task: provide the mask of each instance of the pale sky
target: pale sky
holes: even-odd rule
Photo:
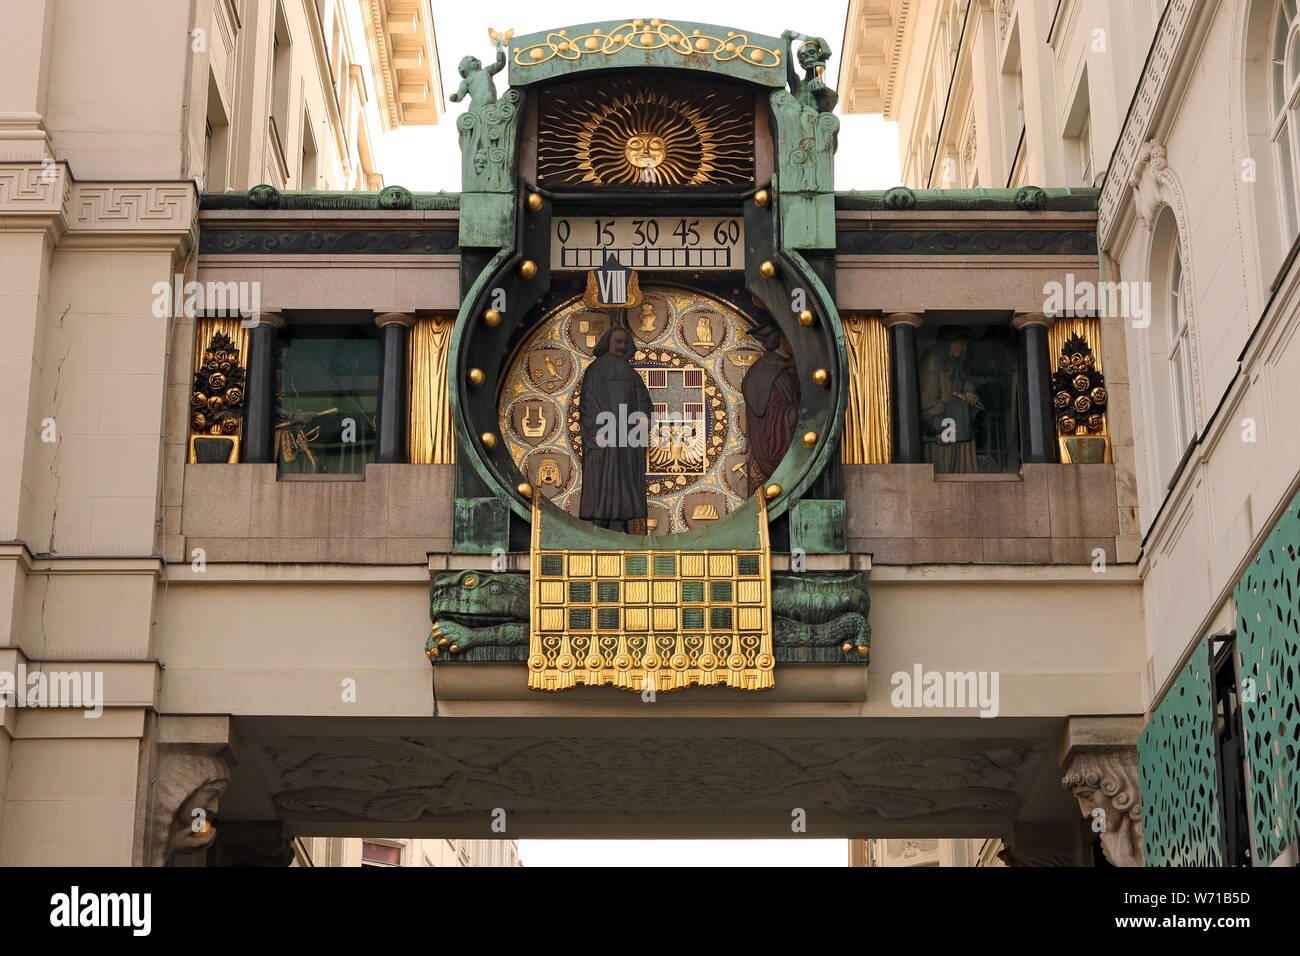
[[[654,16],[669,20],[709,23],[778,36],[786,29],[827,39],[834,54],[824,79],[834,88],[838,78],[847,2],[809,2],[793,6],[764,0],[656,0],[652,13],[594,0],[570,0],[562,4],[504,0],[491,6],[433,1],[434,21],[445,96],[455,91],[460,79],[455,69],[462,56],[473,54],[486,62],[494,55],[487,29],[514,30],[516,38],[536,31],[627,17]],[[525,866],[824,866],[847,866],[848,840],[790,839],[776,840],[675,840],[641,841],[576,840],[521,840],[519,854]],[[460,190],[460,163],[455,120],[465,105],[443,102],[448,109],[437,127],[407,127],[381,136],[376,144],[378,164],[387,185],[401,185],[416,191]],[[899,151],[897,125],[875,116],[843,116],[836,165],[836,189],[885,189],[899,183]],[[505,90],[508,69],[497,76],[498,93]]]
[[[702,22],[778,36],[787,28],[806,35],[825,37],[834,52],[824,79],[834,89],[841,60],[847,0],[816,0],[796,5],[760,0],[656,0],[652,12],[594,0],[569,0],[561,4],[504,0],[488,6],[431,0],[445,96],[455,92],[460,80],[455,68],[463,56],[473,54],[488,63],[495,54],[486,30],[491,27],[503,32],[513,27],[516,37],[543,30],[628,17],[653,16],[668,20]],[[443,101],[446,111],[436,127],[406,127],[377,137],[377,163],[387,185],[401,185],[416,191],[460,190],[460,163],[455,120],[466,104]],[[899,151],[897,125],[875,116],[842,116],[836,167],[836,189],[884,189],[899,184]],[[508,68],[496,76],[498,93],[505,90]]]
[[[522,864],[527,867],[587,866],[605,867],[676,867],[721,866],[748,867],[789,866],[846,867],[848,862],[848,840],[805,839],[793,838],[762,840],[519,840],[519,853]]]

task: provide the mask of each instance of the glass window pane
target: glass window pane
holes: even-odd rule
[[[362,325],[289,326],[281,331],[282,348],[277,378],[277,401],[275,455],[281,473],[314,474],[358,474],[375,458],[380,349],[377,333]]]
[[[936,474],[1017,472],[1020,467],[1018,384],[1014,332],[1007,327],[923,327],[918,334],[918,373],[925,459],[934,464]]]
[[[362,858],[363,862],[375,863],[392,866],[400,865],[402,848],[363,841],[362,848]]]
[[[1189,347],[1185,336],[1176,341],[1170,357],[1173,391],[1173,407],[1175,420],[1177,443],[1177,450],[1180,457],[1192,439],[1195,431],[1195,419]]]
[[[1294,238],[1296,231],[1296,194],[1292,156],[1292,146],[1293,130],[1288,128],[1294,124],[1284,124],[1275,143],[1280,191],[1279,204],[1284,239],[1287,244]]]

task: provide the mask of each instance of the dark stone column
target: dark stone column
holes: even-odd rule
[[[916,332],[921,323],[920,317],[914,313],[899,312],[881,316],[889,332],[890,364],[892,386],[891,421],[893,436],[893,463],[921,463],[925,460],[920,419]]]
[[[1056,435],[1051,403],[1050,382],[1050,358],[1048,344],[1048,328],[1053,320],[1041,313],[1026,313],[1015,316],[1013,326],[1017,331],[1017,349],[1020,381],[1021,455],[1023,463],[1049,463],[1057,461]]]
[[[246,397],[242,461],[250,463],[268,463],[273,461],[274,443],[274,417],[276,412],[275,373],[277,359],[278,329],[283,326],[282,316],[277,312],[260,312],[255,317],[257,322],[249,327],[249,350],[246,378]]]
[[[408,457],[407,429],[408,417],[408,354],[410,330],[415,321],[411,313],[385,312],[376,315],[376,323],[381,329],[382,353],[379,389],[377,463],[405,463]]]

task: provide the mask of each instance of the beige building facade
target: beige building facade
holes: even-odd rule
[[[997,855],[1002,848],[1002,841],[995,839],[941,840],[937,839],[878,839],[862,841],[850,841],[850,866],[871,867],[999,867],[1008,865]]]
[[[1272,569],[1280,554],[1293,556],[1295,500],[1300,481],[1300,449],[1285,423],[1296,400],[1294,269],[1296,171],[1294,112],[1295,7],[1286,1],[1130,3],[975,0],[969,3],[851,4],[847,53],[861,68],[842,74],[841,91],[853,111],[880,112],[900,123],[904,183],[919,186],[987,186],[1029,182],[1068,186],[1103,184],[1097,213],[1102,285],[1096,301],[1101,312],[1105,284],[1112,284],[1107,321],[1122,329],[1133,422],[1132,450],[1123,467],[1138,504],[1133,527],[1145,610],[1143,800],[1182,788],[1190,771],[1176,764],[1172,714],[1195,686],[1214,700],[1219,718],[1198,709],[1188,719],[1193,739],[1214,738],[1218,795],[1196,814],[1223,821],[1218,834],[1192,833],[1199,824],[1166,824],[1156,862],[1295,864],[1296,833],[1284,795],[1291,774],[1268,713],[1284,712],[1295,688],[1276,663],[1287,658],[1295,614]],[[1247,822],[1246,795],[1253,786],[1264,792]],[[886,30],[876,7],[892,11]]]
[[[1177,109],[1127,109],[1123,75],[1201,76],[1181,58],[1142,60],[1146,10],[1084,4],[888,4],[851,4],[841,91],[843,110],[891,110],[904,126],[906,190],[821,195],[820,223],[831,244],[813,248],[826,333],[844,339],[834,367],[808,368],[807,392],[852,377],[841,416],[855,416],[827,475],[837,495],[783,522],[768,574],[840,574],[869,588],[872,641],[780,662],[770,691],[701,687],[656,697],[590,685],[551,695],[529,690],[530,657],[438,644],[434,602],[533,572],[526,511],[542,475],[499,489],[467,470],[498,445],[497,431],[453,427],[447,411],[500,365],[505,346],[448,358],[466,337],[514,320],[509,308],[475,308],[490,274],[537,302],[549,274],[551,196],[513,180],[505,191],[436,196],[381,186],[370,149],[383,128],[438,119],[437,55],[426,4],[239,2],[139,8],[187,36],[169,88],[119,71],[94,91],[123,110],[111,140],[61,106],[81,83],[64,61],[96,24],[129,43],[154,44],[81,4],[32,4],[38,51],[14,62],[0,141],[0,288],[16,331],[5,339],[5,470],[0,475],[0,673],[45,675],[45,696],[0,713],[0,862],[129,865],[267,863],[417,865],[523,837],[788,836],[792,831],[881,842],[879,860],[920,858],[906,842],[954,840],[936,859],[1091,865],[1098,840],[1112,864],[1141,865],[1144,851],[1135,744],[1194,644],[1228,607],[1190,599],[1207,574],[1225,588],[1274,525],[1298,470],[1283,442],[1257,442],[1260,508],[1236,472],[1204,503],[1216,469],[1158,435],[1165,383],[1192,381],[1185,435],[1201,437],[1230,387],[1254,403],[1286,396],[1287,338],[1279,328],[1250,391],[1223,355],[1259,344],[1242,316],[1164,346],[1127,314],[1056,315],[1045,290],[1140,277],[1148,248],[1184,250],[1184,263],[1237,261],[1157,236],[1165,205],[1176,225],[1214,205],[1176,201]],[[977,343],[989,413],[967,469],[921,440],[920,393],[940,390],[963,344]],[[223,434],[231,453],[200,460],[195,446],[224,412],[194,385],[238,370],[260,412]],[[243,320],[194,315],[170,296],[176,276],[258,294]],[[754,108],[754,192],[731,196],[738,220],[762,222],[777,157],[767,113]],[[1046,382],[1072,365],[1101,411],[1058,434]],[[373,456],[314,430],[346,400],[363,428],[380,401],[404,427],[365,433]],[[1224,4],[1195,6],[1205,26],[1164,40],[1185,4],[1149,11],[1155,44],[1205,38]],[[537,107],[528,71],[552,61],[511,48],[511,110]],[[518,256],[482,251],[494,219],[469,209],[505,209]],[[1124,65],[1107,79],[1092,51],[1094,18]],[[522,176],[539,172],[540,119],[521,134]],[[780,271],[770,258],[732,269],[738,291]],[[1212,282],[1179,323],[1179,335],[1220,304]],[[798,534],[842,526],[842,539],[804,550]],[[1122,143],[1098,197],[1097,182],[1108,136]],[[469,152],[466,177],[509,160]],[[812,309],[788,315],[792,336],[819,323]],[[1261,429],[1279,420],[1280,407],[1247,405]],[[511,418],[493,404],[484,414],[505,434]],[[1229,524],[1188,546],[1213,514]],[[784,53],[773,37],[752,75]],[[928,187],[981,187],[977,199]],[[678,41],[654,56],[695,56]],[[1205,224],[1205,241],[1235,233]]]
[[[6,450],[0,485],[0,631],[0,669],[9,679],[0,724],[0,762],[11,769],[0,784],[0,864],[66,861],[118,866],[144,863],[150,788],[158,769],[150,760],[159,721],[155,707],[166,655],[160,642],[167,574],[162,542],[177,525],[181,486],[176,464],[167,465],[166,414],[183,413],[192,372],[190,346],[177,340],[170,293],[159,318],[157,285],[180,287],[194,279],[199,189],[245,189],[259,183],[322,189],[379,188],[373,143],[383,128],[438,121],[442,99],[430,5],[306,0],[204,0],[194,5],[155,0],[110,5],[92,0],[40,0],[10,5],[0,48],[0,269],[5,369],[0,425]],[[59,672],[62,691],[22,701],[13,691],[24,676]],[[80,704],[99,698],[93,719],[83,718]],[[186,752],[182,764],[207,766],[202,756]]]
[[[520,866],[517,841],[501,840],[399,839],[376,839],[299,837],[293,840],[293,867],[513,867]]]
[[[846,113],[877,113],[899,124],[901,182],[913,188],[995,188],[1027,185],[1091,187],[1102,181],[1164,5],[1158,0],[850,0],[845,37],[846,64],[840,75],[840,92]]]

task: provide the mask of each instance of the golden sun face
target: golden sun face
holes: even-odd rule
[[[546,91],[539,125],[538,168],[540,182],[546,186],[739,185],[754,182],[752,113],[744,108],[744,99],[729,90],[678,89],[674,84],[647,89],[629,81],[605,86],[562,87]]]
[[[665,141],[662,137],[650,134],[636,134],[628,139],[625,149],[625,155],[628,163],[636,168],[645,169],[652,169],[662,163],[666,157],[667,153]]]

